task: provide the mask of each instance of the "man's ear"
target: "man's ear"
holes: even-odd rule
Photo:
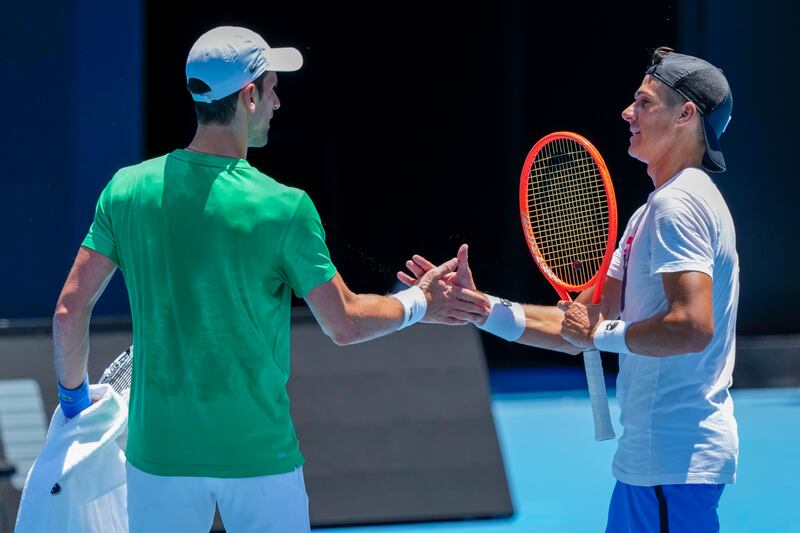
[[[678,117],[678,123],[687,123],[691,121],[699,112],[696,105],[692,102],[685,102],[681,107],[680,113]]]
[[[254,111],[256,103],[256,87],[254,83],[250,83],[241,89],[240,95],[243,104],[248,111]]]

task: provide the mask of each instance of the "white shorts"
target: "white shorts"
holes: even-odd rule
[[[128,514],[130,533],[195,533],[208,533],[212,525],[215,509],[218,505],[227,533],[257,532],[262,533],[305,533],[310,531],[307,495],[301,466],[290,473],[247,478],[226,478],[159,476],[149,474],[127,464]]]

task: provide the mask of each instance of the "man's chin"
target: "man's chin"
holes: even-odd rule
[[[253,141],[250,141],[249,146],[251,148],[260,148],[266,146],[268,142],[268,137],[263,137],[265,138]]]
[[[628,150],[628,155],[637,160],[646,163],[633,147],[634,146],[630,146]]]

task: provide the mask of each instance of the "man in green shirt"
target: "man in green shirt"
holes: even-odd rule
[[[55,358],[61,407],[67,417],[76,417],[89,404],[87,376],[88,326],[92,308],[117,266],[122,271],[129,292],[136,352],[130,401],[128,445],[128,510],[131,531],[209,531],[217,503],[228,531],[308,531],[308,501],[302,479],[303,459],[290,417],[287,393],[291,291],[306,300],[324,331],[339,345],[376,338],[421,320],[458,324],[478,321],[488,313],[485,303],[464,303],[441,278],[457,265],[454,259],[430,271],[412,288],[390,296],[353,294],[331,262],[319,216],[306,192],[280,184],[246,162],[247,148],[266,145],[270,120],[279,106],[276,72],[295,71],[303,64],[300,52],[293,48],[270,48],[259,35],[243,28],[219,27],[201,36],[190,51],[186,66],[187,85],[195,103],[198,120],[197,134],[187,148],[119,170],[99,197],[95,217],[60,296],[53,322]]]

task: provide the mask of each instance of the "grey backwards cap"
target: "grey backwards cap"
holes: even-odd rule
[[[707,62],[696,57],[670,52],[658,63],[647,69],[646,73],[655,77],[695,104],[702,115],[703,127],[706,148],[702,165],[708,172],[724,172],[727,168],[720,146],[719,139],[730,121],[732,108],[732,96],[728,82],[721,70]]]

